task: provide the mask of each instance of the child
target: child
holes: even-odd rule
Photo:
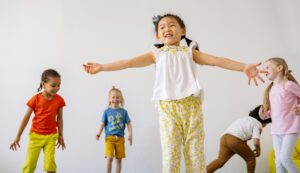
[[[218,158],[212,162],[207,166],[207,173],[212,173],[223,166],[234,154],[238,154],[246,161],[247,167],[247,173],[255,173],[255,157],[260,157],[260,138],[262,127],[264,127],[271,122],[271,118],[263,120],[260,117],[262,110],[261,104],[253,110],[249,113],[249,117],[240,118],[231,124],[224,133],[220,141],[220,148]],[[254,147],[255,145],[255,149],[253,152],[247,144],[247,140],[253,139]]]
[[[44,171],[47,171],[47,173],[56,173],[55,152],[56,141],[58,140],[58,149],[61,145],[63,151],[65,149],[65,145],[63,135],[63,108],[65,105],[64,99],[56,93],[60,90],[61,79],[59,73],[52,69],[48,69],[42,73],[40,86],[38,89],[38,93],[31,98],[27,103],[28,108],[19,128],[16,138],[10,146],[10,149],[15,150],[20,147],[19,142],[22,134],[31,116],[33,111],[35,115],[33,118],[29,136],[29,141],[27,153],[25,162],[23,168],[23,173],[33,173],[35,169],[41,149],[43,149],[44,155]]]
[[[272,119],[271,133],[272,131],[273,144],[275,152],[276,164],[276,173],[284,173],[287,171],[290,173],[297,173],[299,172],[294,164],[292,160],[293,151],[296,143],[298,139],[300,130],[300,116],[295,116],[300,114],[298,105],[300,97],[300,88],[297,82],[291,73],[285,60],[281,58],[271,58],[265,62],[265,67],[267,71],[267,76],[271,83],[267,88],[264,96],[263,113],[267,118],[268,114]]]
[[[259,64],[250,64],[248,65],[225,58],[218,57],[206,54],[193,49],[197,48],[197,44],[185,37],[186,33],[185,25],[181,18],[176,15],[170,14],[156,17],[154,22],[156,35],[157,39],[164,44],[159,45],[152,51],[142,55],[129,59],[117,61],[109,64],[88,63],[84,65],[85,71],[90,74],[95,74],[102,71],[113,71],[129,68],[150,66],[152,64],[156,64],[156,80],[154,85],[153,100],[159,101],[160,123],[160,127],[163,157],[163,173],[178,173],[180,169],[181,153],[181,145],[183,145],[185,158],[186,172],[195,173],[201,173],[205,172],[204,150],[204,139],[202,115],[201,102],[199,98],[202,90],[198,80],[198,75],[196,72],[196,64],[215,66],[231,70],[240,71],[244,71],[249,78],[248,83],[253,79],[256,85],[256,77],[263,81],[257,73],[262,72],[256,68]]]
[[[121,91],[114,87],[109,91],[109,103],[108,108],[104,111],[98,134],[96,136],[97,141],[99,139],[104,128],[105,128],[105,144],[106,148],[105,152],[105,156],[107,160],[106,169],[106,173],[111,173],[112,167],[112,163],[114,156],[116,159],[116,172],[119,173],[121,172],[122,158],[125,158],[125,148],[124,135],[125,125],[127,124],[129,135],[128,140],[131,146],[132,144],[132,127],[130,119],[127,112],[123,107],[124,103],[124,99]]]

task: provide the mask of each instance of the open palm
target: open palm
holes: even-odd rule
[[[258,85],[257,81],[256,77],[257,78],[261,81],[264,82],[263,78],[258,74],[261,73],[267,73],[267,71],[261,70],[257,68],[257,67],[261,65],[261,63],[256,63],[258,64],[247,64],[244,69],[244,73],[247,75],[248,79],[248,84],[250,85],[252,79],[257,87]]]

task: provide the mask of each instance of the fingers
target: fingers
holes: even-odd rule
[[[89,62],[84,64],[83,63],[83,67],[86,67],[87,68],[95,66],[96,63]]]
[[[91,62],[87,62],[89,63],[86,63],[86,65],[91,66],[95,64],[96,63]]]
[[[256,78],[253,78],[255,85],[258,86],[258,84]]]
[[[256,67],[261,65],[262,63],[260,61],[259,63],[255,63],[254,66]]]
[[[64,150],[66,147],[64,143],[59,143],[59,141],[56,145],[58,150],[61,146],[62,150]]]
[[[82,65],[85,66],[85,67],[94,65],[96,63],[88,62]]]
[[[248,77],[248,85],[251,85],[251,80],[253,79],[254,82],[257,87],[258,85],[258,83],[256,78],[257,77],[260,81],[264,83],[265,81],[260,75],[256,75],[256,77],[255,77],[250,78],[252,77]]]
[[[10,150],[11,150],[15,151],[16,149],[16,148],[15,144],[11,144],[10,146]]]
[[[259,75],[257,75],[257,77],[260,81],[265,82],[263,78]]]
[[[297,106],[296,108],[293,109],[295,110],[293,110],[296,115],[300,115],[300,110]]]
[[[10,145],[10,149],[14,151],[17,151],[17,148],[21,148],[20,147],[19,143],[15,142],[14,143]]]
[[[83,67],[85,71],[89,73],[89,71],[90,67],[88,65],[84,64],[83,63]]]
[[[264,73],[267,74],[269,72],[265,70],[260,70],[259,68],[258,72],[260,73]]]
[[[84,65],[84,69],[87,73],[92,74],[94,74],[92,67],[93,68],[91,65],[88,65],[84,64],[83,67]]]
[[[132,138],[128,138],[129,144],[132,145]]]
[[[94,64],[94,63],[89,62],[85,64],[83,64],[84,69],[86,72],[91,74],[91,69]]]
[[[63,142],[62,146],[62,150],[65,150],[66,148],[65,144]]]
[[[255,149],[253,151],[255,157],[259,157],[260,153]]]

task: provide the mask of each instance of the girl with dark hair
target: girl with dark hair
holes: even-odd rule
[[[23,132],[29,121],[32,111],[35,114],[33,118],[29,136],[29,141],[27,153],[25,161],[23,168],[22,173],[33,173],[36,167],[39,156],[41,149],[44,153],[44,171],[47,171],[47,173],[55,173],[56,169],[55,154],[56,142],[57,140],[58,149],[61,145],[63,151],[65,148],[63,133],[63,108],[65,105],[64,99],[56,93],[60,90],[61,79],[58,72],[52,69],[48,69],[42,73],[40,85],[38,89],[38,93],[33,96],[27,103],[28,108],[22,121],[17,134],[16,138],[10,146],[10,150],[17,150],[18,147],[20,147],[19,143]]]
[[[271,118],[263,120],[260,118],[262,115],[262,109],[261,105],[260,105],[250,112],[248,117],[244,117],[237,120],[232,123],[227,129],[222,136],[220,140],[220,146],[218,158],[210,163],[207,167],[207,173],[212,173],[223,166],[233,155],[237,154],[242,157],[245,161],[247,166],[247,173],[254,173],[255,171],[256,160],[255,157],[260,157],[260,136],[263,128],[269,123],[271,123]],[[247,145],[247,141],[253,139],[253,143],[255,147],[254,151]]]
[[[202,95],[202,88],[200,85],[196,68],[198,64],[203,65],[217,66],[226,69],[236,71],[243,72],[247,75],[249,84],[252,79],[257,84],[256,78],[263,80],[258,74],[263,71],[256,68],[261,64],[245,64],[225,58],[213,56],[199,51],[196,42],[186,38],[186,28],[184,22],[179,16],[172,14],[167,14],[154,17],[156,37],[162,44],[156,45],[153,50],[142,55],[129,59],[122,60],[107,64],[89,63],[83,65],[86,72],[90,74],[95,74],[102,71],[114,71],[129,68],[144,67],[155,64],[156,68],[156,77],[153,94],[153,100],[158,101],[158,109],[160,116],[160,127],[163,161],[163,173],[180,173],[180,167],[182,145],[184,154],[186,173],[202,173],[206,172],[205,167],[204,142],[203,117],[202,114],[202,100],[200,99]]]

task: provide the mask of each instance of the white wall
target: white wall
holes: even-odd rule
[[[170,12],[180,15],[186,23],[189,37],[198,41],[202,51],[212,54],[232,58],[239,61],[250,63],[263,61],[272,56],[282,56],[286,59],[296,78],[300,79],[299,61],[300,29],[300,1],[261,0],[243,1],[238,0],[216,1],[192,0],[180,1],[168,0],[164,1],[158,0],[111,1],[89,0],[84,1],[76,0],[29,0],[25,1],[9,0],[0,0],[0,70],[1,87],[0,94],[1,107],[0,156],[0,173],[11,173],[20,172],[24,161],[28,138],[29,124],[23,134],[20,151],[14,152],[7,149],[15,136],[26,109],[25,103],[34,94],[39,82],[42,71],[47,68],[55,68],[62,74],[62,84],[60,93],[65,99],[67,103],[64,112],[64,132],[67,151],[57,151],[56,157],[58,166],[58,172],[68,173],[75,172],[104,172],[105,166],[103,138],[100,143],[95,140],[95,136],[102,113],[107,104],[107,93],[113,84],[122,89],[126,100],[126,106],[132,119],[134,130],[134,143],[132,147],[127,146],[126,152],[128,156],[124,161],[123,173],[161,173],[161,155],[158,120],[158,114],[151,99],[154,76],[154,66],[140,69],[133,69],[90,76],[84,72],[81,65],[87,61],[95,61],[104,63],[141,54],[152,49],[151,45],[155,41],[153,25],[151,19],[153,15]],[[253,86],[248,87],[246,77],[241,73],[227,71],[212,67],[199,67],[202,84],[205,89],[205,101],[203,107],[205,115],[206,147],[207,163],[217,156],[219,136],[231,122],[240,117],[247,116],[249,110],[261,102],[264,89],[268,82],[257,87]],[[258,158],[256,173],[268,172],[267,160],[268,154],[272,146],[269,126],[262,135],[262,156]],[[245,165],[242,159],[235,155],[218,173],[246,172]],[[42,172],[43,161],[41,156],[36,172]]]

